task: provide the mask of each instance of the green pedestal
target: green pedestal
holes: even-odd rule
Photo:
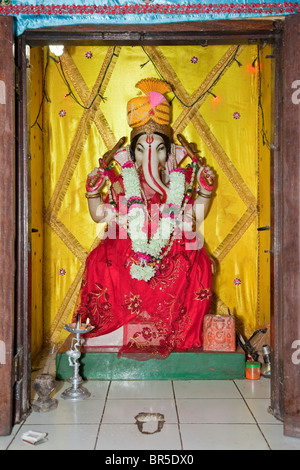
[[[94,350],[90,349],[87,353],[83,349],[80,361],[80,374],[83,379],[112,380],[192,380],[215,379],[241,379],[245,377],[245,354],[242,352],[229,352],[225,353],[217,352],[204,352],[200,350],[185,352],[175,352],[165,359],[161,360],[157,359],[152,359],[145,361],[140,361],[124,357],[117,358],[117,352],[107,352],[104,350]],[[65,380],[71,377],[73,373],[73,368],[69,364],[65,347],[56,354],[56,378],[59,380]]]

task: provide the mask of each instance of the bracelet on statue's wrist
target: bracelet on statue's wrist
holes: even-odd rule
[[[101,194],[98,192],[96,193],[86,193],[85,196],[87,199],[94,198],[101,198]]]
[[[210,198],[212,197],[212,193],[208,194],[205,194],[201,192],[200,188],[197,188],[196,193],[197,191],[198,196],[205,198],[211,199]]]

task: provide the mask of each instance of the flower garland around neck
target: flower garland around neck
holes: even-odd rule
[[[159,272],[160,263],[163,255],[162,251],[169,244],[176,225],[176,221],[181,212],[185,198],[185,171],[181,168],[170,171],[170,182],[168,194],[166,202],[163,207],[161,217],[156,231],[148,242],[148,230],[144,229],[146,218],[146,210],[142,196],[140,181],[135,166],[130,162],[126,162],[122,167],[122,175],[128,208],[128,234],[131,238],[132,248],[135,253],[138,264],[133,263],[130,268],[131,277],[134,279],[148,281]]]

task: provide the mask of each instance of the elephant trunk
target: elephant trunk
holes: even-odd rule
[[[143,161],[143,170],[145,178],[150,187],[163,196],[162,202],[164,203],[167,198],[167,192],[168,190],[161,180],[159,170],[159,163],[156,158],[153,158],[152,153],[150,142],[149,143],[148,155],[148,159]]]

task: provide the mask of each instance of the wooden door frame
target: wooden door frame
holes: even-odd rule
[[[283,405],[283,416],[285,435],[300,437],[300,50],[299,46],[300,36],[300,13],[288,19],[283,45],[283,58],[282,62],[284,74],[283,89],[282,164],[282,188],[283,193],[282,218],[282,287],[282,345],[283,355],[282,359]]]
[[[14,314],[15,264],[15,249],[14,245],[15,235],[15,196],[14,191],[15,169],[15,146],[14,142],[15,120],[15,102],[13,56],[13,18],[7,18],[0,22],[0,38],[2,46],[0,57],[0,83],[1,89],[0,98],[0,178],[1,182],[0,189],[0,229],[1,239],[0,260],[1,264],[0,279],[1,298],[0,307],[0,344],[1,348],[0,361],[0,435],[6,435],[10,433],[13,419],[14,359],[14,331],[15,325]]]
[[[29,109],[27,101],[27,90],[29,86],[29,60],[27,56],[27,47],[25,37],[21,37],[15,44],[15,52],[16,118],[15,122],[16,130],[16,172],[15,185],[16,207],[16,242],[15,246],[16,262],[15,291],[15,350],[14,365],[15,373],[14,396],[14,422],[18,423],[24,419],[30,411],[31,385],[31,260],[31,214],[30,210],[31,204],[30,194],[31,190],[30,183],[30,138],[28,113]]]
[[[273,113],[274,131],[272,142],[271,188],[272,210],[271,235],[272,242],[271,253],[271,290],[272,294],[271,309],[272,388],[271,397],[271,407],[275,416],[284,419],[283,380],[283,361],[285,357],[282,334],[284,321],[283,294],[283,273],[282,269],[283,253],[283,182],[282,178],[284,138],[281,117],[283,102],[282,54],[284,30],[283,22],[270,20],[225,20],[176,24],[176,28],[170,28],[170,24],[152,25],[81,25],[38,29],[26,31],[17,41],[17,49],[21,71],[20,80],[21,100],[22,104],[18,111],[22,113],[21,124],[18,129],[18,139],[17,154],[20,165],[17,180],[17,205],[20,209],[18,223],[22,233],[18,235],[17,276],[18,281],[17,292],[19,303],[17,310],[17,316],[23,325],[23,333],[28,330],[30,325],[28,299],[28,259],[22,252],[30,241],[30,226],[27,222],[29,214],[29,198],[24,203],[24,190],[26,195],[29,183],[26,174],[28,157],[26,112],[25,108],[26,98],[25,46],[63,44],[67,45],[88,44],[106,45],[110,44],[129,45],[144,45],[221,44],[240,43],[252,41],[271,41],[274,45],[275,78],[273,91],[274,101]],[[27,338],[27,353],[30,357],[29,342]]]

